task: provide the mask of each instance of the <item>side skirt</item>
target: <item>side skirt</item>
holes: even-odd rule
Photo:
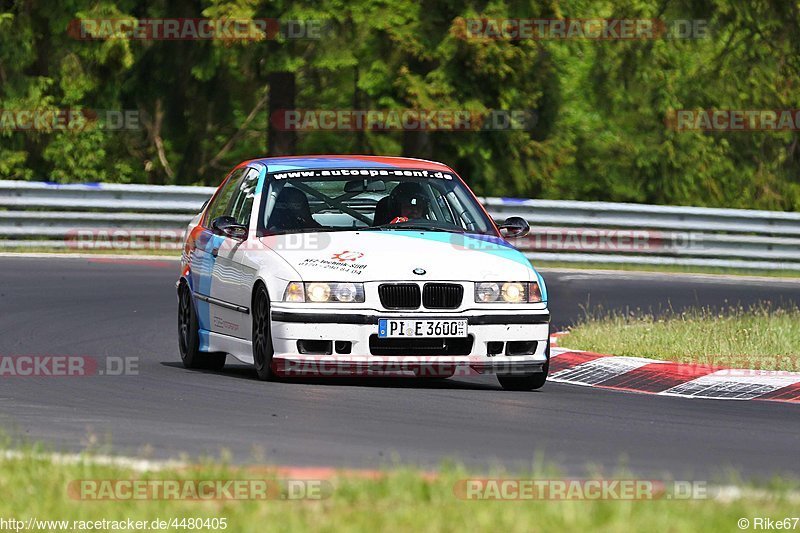
[[[250,341],[201,329],[200,334],[203,351],[212,352],[225,352],[232,356],[241,362],[247,364],[254,364],[252,341]]]

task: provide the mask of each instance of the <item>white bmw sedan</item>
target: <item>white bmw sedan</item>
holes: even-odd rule
[[[232,170],[186,231],[178,289],[180,357],[187,368],[222,369],[228,355],[253,366],[262,380],[300,376],[444,376],[495,373],[504,389],[531,390],[545,385],[549,363],[549,314],[545,282],[526,258],[505,239],[524,236],[530,230],[526,221],[514,216],[498,227],[458,175],[445,164],[409,158],[366,156],[301,156],[258,159],[244,162]]]

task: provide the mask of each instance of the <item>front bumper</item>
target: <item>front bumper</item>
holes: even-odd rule
[[[363,375],[436,376],[485,374],[510,374],[525,375],[541,372],[549,356],[549,311],[545,309],[519,311],[512,313],[505,311],[471,311],[455,313],[403,313],[368,310],[329,311],[324,309],[302,310],[272,306],[273,369],[280,375],[295,375],[350,376]],[[369,338],[377,335],[379,318],[414,319],[467,319],[471,346],[468,352],[455,355],[439,355],[414,349],[412,353],[400,353],[389,355],[373,355]],[[350,342],[348,353],[301,353],[297,345],[300,340],[331,341],[332,348],[339,341]],[[505,347],[509,341],[536,341],[535,349],[524,355],[506,355],[505,349],[500,353],[490,354],[489,343],[503,342]]]
[[[272,369],[277,375],[285,377],[311,376],[326,377],[384,376],[399,377],[442,377],[465,376],[485,374],[528,375],[542,372],[545,363],[526,356],[518,356],[513,359],[499,356],[488,362],[480,358],[457,356],[428,357],[424,356],[370,356],[332,355],[324,356],[303,354],[299,355],[280,355],[276,354],[273,359]]]

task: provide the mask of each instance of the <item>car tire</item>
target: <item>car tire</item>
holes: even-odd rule
[[[186,284],[181,283],[179,290],[178,329],[179,350],[184,367],[188,369],[222,370],[226,362],[227,354],[218,352],[212,353],[200,352],[199,324],[190,289]]]
[[[550,347],[548,343],[545,353],[547,359],[543,367],[543,371],[538,373],[527,375],[498,375],[497,377],[500,384],[504,390],[517,391],[529,391],[542,388],[546,382],[549,372]]]
[[[253,300],[253,307],[252,311],[253,319],[253,357],[257,375],[260,380],[265,381],[275,379],[275,374],[272,368],[272,363],[274,351],[271,334],[270,301],[268,293],[263,285],[259,285],[256,290]]]

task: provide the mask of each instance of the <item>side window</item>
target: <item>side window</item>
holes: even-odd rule
[[[212,202],[207,211],[206,223],[208,224],[215,219],[226,214],[228,206],[232,197],[237,190],[240,179],[246,169],[242,168],[234,171],[228,178]]]
[[[225,214],[234,217],[238,223],[249,226],[250,217],[257,188],[259,172],[251,167],[239,184],[237,193],[234,196],[230,204],[230,208]]]

